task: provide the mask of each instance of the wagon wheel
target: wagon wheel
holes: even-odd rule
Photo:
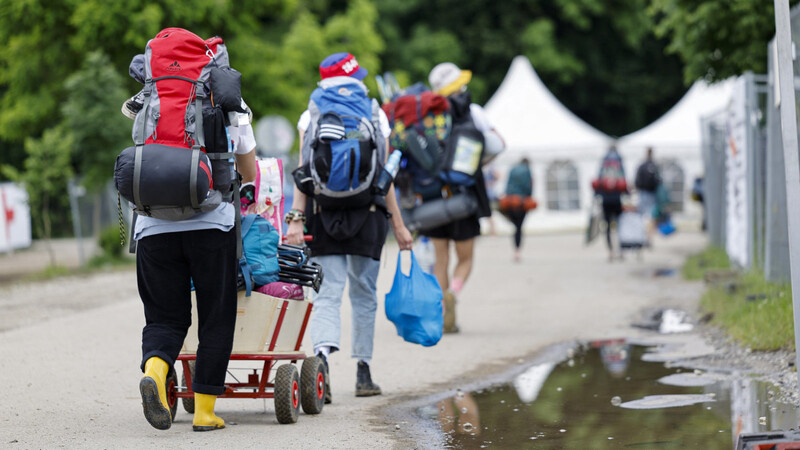
[[[283,424],[296,423],[299,414],[300,404],[300,390],[299,386],[300,382],[296,367],[292,364],[285,364],[277,368],[274,386],[274,400],[276,415],[279,422]]]
[[[183,375],[182,386],[185,387],[188,385],[187,380],[187,375],[189,380],[193,379],[194,371],[195,373],[195,360],[188,361],[189,369],[188,375],[185,371]],[[188,413],[193,414],[195,410],[195,403],[194,398],[182,398],[182,402],[184,410]]]
[[[173,367],[170,372],[166,380],[166,386],[167,400],[172,420],[174,421],[177,411],[177,390],[176,388],[178,383],[177,376]]]
[[[303,410],[306,414],[317,414],[321,413],[324,405],[326,375],[323,361],[319,358],[315,356],[304,360],[301,371],[301,402]]]

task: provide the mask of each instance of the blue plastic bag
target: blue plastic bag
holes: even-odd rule
[[[413,250],[410,254],[411,263],[409,275],[405,275],[401,269],[401,253],[398,254],[397,267],[391,291],[385,296],[385,310],[388,319],[395,324],[398,335],[402,336],[405,341],[419,344],[426,347],[436,345],[441,338],[443,330],[442,291],[435,276],[425,273],[416,261]]]
[[[675,232],[676,228],[669,217],[658,224],[657,227],[660,233],[665,236],[668,236]]]

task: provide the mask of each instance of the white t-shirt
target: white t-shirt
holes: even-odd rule
[[[389,124],[388,118],[382,108],[379,112],[379,123],[381,132],[386,139],[391,135],[391,128]],[[307,130],[310,124],[311,116],[309,111],[305,110],[301,115],[298,121],[297,126],[298,131],[302,134]],[[371,101],[376,102],[374,99]]]
[[[139,216],[136,220],[133,238],[137,240],[148,236],[165,233],[211,229],[218,229],[226,232],[233,228],[235,219],[235,211],[232,203],[224,202],[214,210],[194,216],[188,219],[177,221],[172,221],[143,216]],[[252,126],[248,124],[235,127],[228,127],[234,154],[246,154],[255,149],[256,143]]]
[[[483,133],[486,133],[490,131],[494,128],[491,124],[483,108],[480,105],[472,103],[474,104],[470,104],[470,113],[472,117],[474,123],[477,129]]]

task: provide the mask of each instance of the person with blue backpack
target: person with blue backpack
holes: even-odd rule
[[[381,388],[372,381],[370,367],[373,351],[374,330],[377,307],[376,285],[381,254],[390,222],[400,250],[411,250],[412,238],[402,219],[393,188],[389,185],[382,190],[378,182],[387,160],[388,138],[391,132],[387,118],[376,101],[368,97],[368,91],[362,80],[368,74],[351,53],[337,53],[324,58],[319,67],[321,81],[311,95],[308,108],[299,118],[300,165],[294,173],[295,191],[291,210],[286,216],[288,227],[285,240],[290,244],[302,244],[305,226],[312,239],[308,244],[314,262],[318,263],[325,269],[325,279],[315,298],[309,328],[315,354],[323,359],[326,369],[325,403],[332,402],[327,357],[340,349],[340,308],[345,285],[349,283],[349,296],[352,307],[352,342],[351,355],[357,362],[356,396],[381,395]]]

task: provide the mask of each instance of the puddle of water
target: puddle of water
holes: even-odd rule
[[[692,330],[694,326],[691,322],[691,318],[685,311],[669,308],[655,310],[641,321],[631,325],[641,328],[653,330],[662,334],[681,333],[687,332]]]
[[[675,276],[677,272],[675,269],[667,268],[659,268],[654,271],[653,276],[656,277],[670,277]]]
[[[418,410],[425,418],[436,420],[453,448],[603,448],[675,448],[694,447],[716,449],[732,448],[738,434],[794,428],[798,425],[798,411],[792,406],[771,401],[774,393],[771,386],[746,377],[733,377],[723,374],[696,373],[692,370],[665,367],[663,363],[642,361],[647,348],[628,344],[623,340],[597,341],[581,348],[564,361],[531,366],[508,383],[470,392],[457,392],[455,396]]]

